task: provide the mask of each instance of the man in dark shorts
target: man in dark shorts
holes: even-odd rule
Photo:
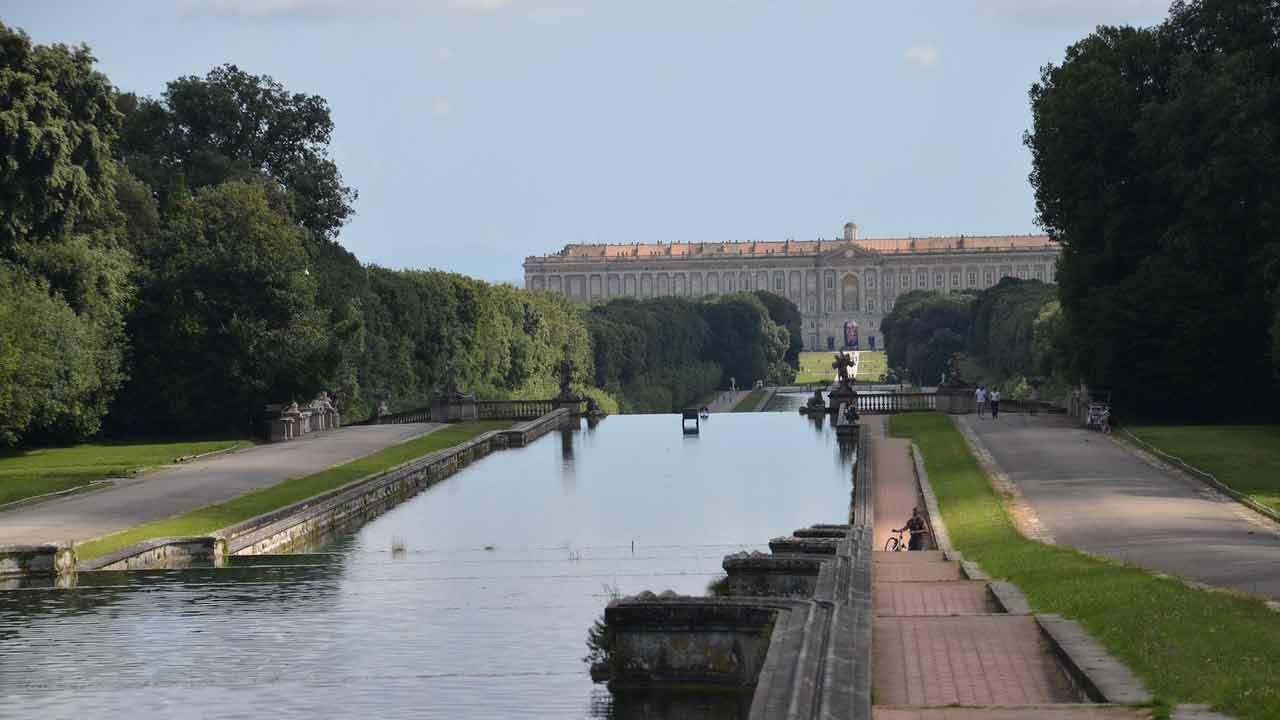
[[[918,507],[913,508],[912,515],[909,519],[904,527],[899,529],[902,531],[910,531],[910,537],[908,547],[908,551],[925,550],[925,541],[928,533],[926,525],[923,518],[920,514]]]

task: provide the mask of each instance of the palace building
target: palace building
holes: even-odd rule
[[[526,289],[556,291],[583,302],[607,301],[619,297],[648,298],[666,296],[698,297],[742,291],[768,290],[792,300],[803,315],[805,349],[822,350],[844,348],[847,328],[857,328],[862,350],[883,347],[879,321],[892,309],[895,298],[913,290],[924,289],[949,292],[990,287],[1006,276],[1053,283],[1060,246],[1046,235],[929,237],[917,238],[859,238],[856,224],[846,223],[842,238],[834,240],[631,244],[571,244],[555,254],[527,257],[524,263]]]

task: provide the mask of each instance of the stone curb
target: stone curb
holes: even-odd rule
[[[1058,656],[1079,687],[1093,700],[1100,703],[1141,704],[1153,702],[1153,697],[1143,683],[1134,676],[1130,670],[1114,658],[1074,620],[1068,620],[1054,614],[1038,614],[1033,616],[1044,635],[1054,647]]]
[[[197,454],[177,457],[172,464],[183,464],[219,455],[230,453],[240,449],[242,445],[242,441],[236,441],[229,447]]]
[[[1003,609],[1005,614],[1012,615],[1031,615],[1033,612],[1024,594],[1014,584],[1003,581],[992,581],[987,586],[989,591]]]
[[[109,553],[87,560],[77,562],[76,571],[90,571],[99,570],[132,558],[173,546],[197,545],[202,547],[207,546],[210,559],[213,555],[216,539],[211,536],[172,536],[152,539],[131,545]]]
[[[101,480],[92,481],[84,485],[25,498],[8,503],[0,505],[0,513],[8,511],[15,510],[68,496],[89,493],[113,487],[115,478],[106,478]]]
[[[1192,704],[1183,704],[1175,707],[1171,716],[1172,720],[1234,720],[1229,716],[1223,715],[1218,713],[1212,712],[1208,705]]]
[[[1280,513],[1255,501],[1247,496],[1221,482],[1212,474],[1194,467],[1178,457],[1167,453],[1144,441],[1126,430],[1121,430],[1127,440],[1122,441],[1111,438],[1116,444],[1132,453],[1137,450],[1154,455],[1221,492],[1252,510],[1276,522],[1280,522]],[[1135,448],[1129,441],[1139,446]]]

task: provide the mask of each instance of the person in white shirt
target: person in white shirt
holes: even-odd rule
[[[977,412],[978,417],[982,417],[987,398],[987,392],[980,384],[975,391],[975,396]]]
[[[991,415],[992,419],[998,419],[1000,399],[1000,394],[998,389],[993,389],[991,392],[989,397],[991,409]]]

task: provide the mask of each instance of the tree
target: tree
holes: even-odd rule
[[[1074,349],[1071,366],[1092,384],[1111,387],[1116,404],[1129,411],[1165,417],[1273,412],[1278,393],[1272,329],[1278,283],[1271,263],[1280,234],[1280,99],[1280,5],[1264,0],[1202,0],[1174,3],[1167,21],[1150,29],[1103,27],[1070,48],[1062,65],[1048,65],[1031,91],[1033,129],[1025,138],[1031,152],[1039,222],[1065,246],[1058,274],[1063,316]],[[1232,373],[1203,373],[1227,352]]]
[[[316,287],[309,271],[302,230],[295,227],[285,209],[285,199],[262,181],[232,181],[202,190],[167,214],[159,238],[143,251],[147,263],[142,301],[129,320],[133,343],[133,376],[122,397],[119,422],[137,427],[158,426],[187,430],[237,429],[248,432],[265,402],[307,399],[331,382],[341,338],[333,335],[326,313],[315,305]]]
[[[8,422],[1,434],[11,444],[25,435],[81,437],[95,432],[111,398],[122,379],[122,318],[133,296],[129,278],[131,260],[121,241],[123,221],[115,203],[116,166],[110,151],[120,123],[110,82],[92,67],[95,61],[86,47],[36,46],[26,34],[0,24],[0,207],[0,254],[9,306],[0,309],[21,320],[25,311],[52,324],[11,335],[9,349],[71,348],[61,358],[68,363],[56,385],[42,364],[48,359],[31,357],[29,371],[9,375],[5,392],[33,404],[30,412],[16,411],[24,420]],[[50,296],[44,303],[34,296],[42,291]]]
[[[327,102],[321,96],[290,92],[269,76],[254,76],[229,63],[210,71],[205,77],[184,76],[169,83],[162,101],[127,95],[118,104],[126,117],[119,152],[135,173],[163,195],[173,195],[260,173],[275,179],[289,192],[293,217],[318,238],[333,239],[352,213],[356,192],[342,183],[341,175],[327,153],[333,127]]]
[[[794,369],[798,369],[800,353],[803,349],[803,319],[797,306],[785,297],[768,291],[758,290],[754,293],[767,309],[770,317],[776,324],[785,328],[788,332],[789,342],[784,361]]]

